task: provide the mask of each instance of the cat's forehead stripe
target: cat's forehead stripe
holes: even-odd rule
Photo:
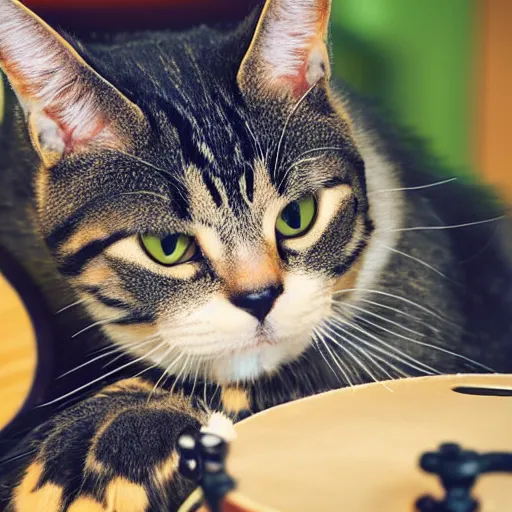
[[[240,191],[243,199],[247,206],[251,206],[252,201],[249,197],[248,191],[247,188],[247,178],[245,173],[240,179],[239,181],[240,187]]]
[[[219,88],[215,85],[209,84],[209,90],[187,91],[174,90],[165,100],[156,100],[155,108],[165,115],[165,124],[160,126],[164,135],[169,130],[178,139],[179,149],[185,166],[192,165],[203,171],[208,171],[222,178],[225,175],[240,175],[247,164],[251,164],[255,158],[255,148],[258,143],[254,136],[254,130],[250,128],[242,100],[235,95]]]
[[[215,183],[216,180],[206,171],[203,175],[203,181],[211,196],[214,202],[217,207],[221,207],[224,202],[223,197],[218,187],[218,184]]]

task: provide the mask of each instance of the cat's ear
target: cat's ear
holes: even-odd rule
[[[267,0],[255,32],[254,38],[238,72],[238,83],[242,90],[273,91],[283,95],[291,95],[296,98],[301,97],[312,86],[317,83],[327,83],[330,76],[330,67],[327,43],[331,4],[331,0]]]
[[[33,145],[46,166],[55,165],[64,155],[98,146],[115,148],[124,146],[126,136],[123,128],[142,121],[142,112],[109,83],[99,76],[64,39],[33,13],[16,0],[0,0],[0,66],[8,77],[24,111]]]

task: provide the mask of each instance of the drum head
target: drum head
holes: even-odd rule
[[[423,452],[437,449],[443,442],[457,442],[464,448],[479,451],[512,451],[512,375],[430,377],[373,384],[331,392],[274,408],[252,417],[237,425],[238,438],[233,444],[228,461],[228,471],[237,481],[237,492],[228,497],[231,504],[247,511],[272,510],[282,512],[340,511],[361,512],[388,512],[413,511],[415,500],[426,494],[442,497],[442,489],[436,477],[423,472],[417,464]],[[501,512],[512,509],[512,475],[486,475],[477,482],[474,494],[481,502],[481,512]]]

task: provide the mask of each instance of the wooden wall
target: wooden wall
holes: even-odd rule
[[[480,7],[480,17],[482,33],[479,77],[481,81],[479,99],[480,103],[474,132],[477,168],[481,169],[485,180],[499,187],[507,199],[512,202],[512,0],[482,0]]]
[[[30,390],[35,373],[36,359],[36,353],[35,336],[31,322],[19,296],[0,273],[0,429],[10,421],[22,405]]]

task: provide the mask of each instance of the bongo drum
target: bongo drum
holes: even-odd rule
[[[51,373],[51,359],[53,350],[50,331],[49,316],[44,306],[43,299],[35,285],[16,260],[0,246],[0,431],[8,426],[24,408],[29,409],[43,398]]]
[[[226,494],[220,508],[225,512],[341,512],[395,512],[421,510],[416,504],[420,497],[428,495],[441,500],[445,493],[439,477],[422,469],[419,462],[424,452],[435,452],[442,443],[452,442],[479,453],[502,452],[498,472],[491,472],[475,479],[476,483],[469,492],[479,505],[471,510],[482,512],[503,512],[512,510],[512,472],[512,438],[512,376],[498,375],[458,375],[406,379],[337,390],[276,407],[253,416],[235,426],[238,438],[231,444],[226,463],[227,474],[235,480],[235,490]],[[424,468],[434,460],[443,462],[445,470],[458,448],[448,445],[442,453],[427,455],[422,459]],[[198,505],[200,491],[196,491],[182,507],[180,512],[209,511],[205,505]],[[423,510],[448,510],[443,507]],[[494,454],[487,460],[498,460]]]

